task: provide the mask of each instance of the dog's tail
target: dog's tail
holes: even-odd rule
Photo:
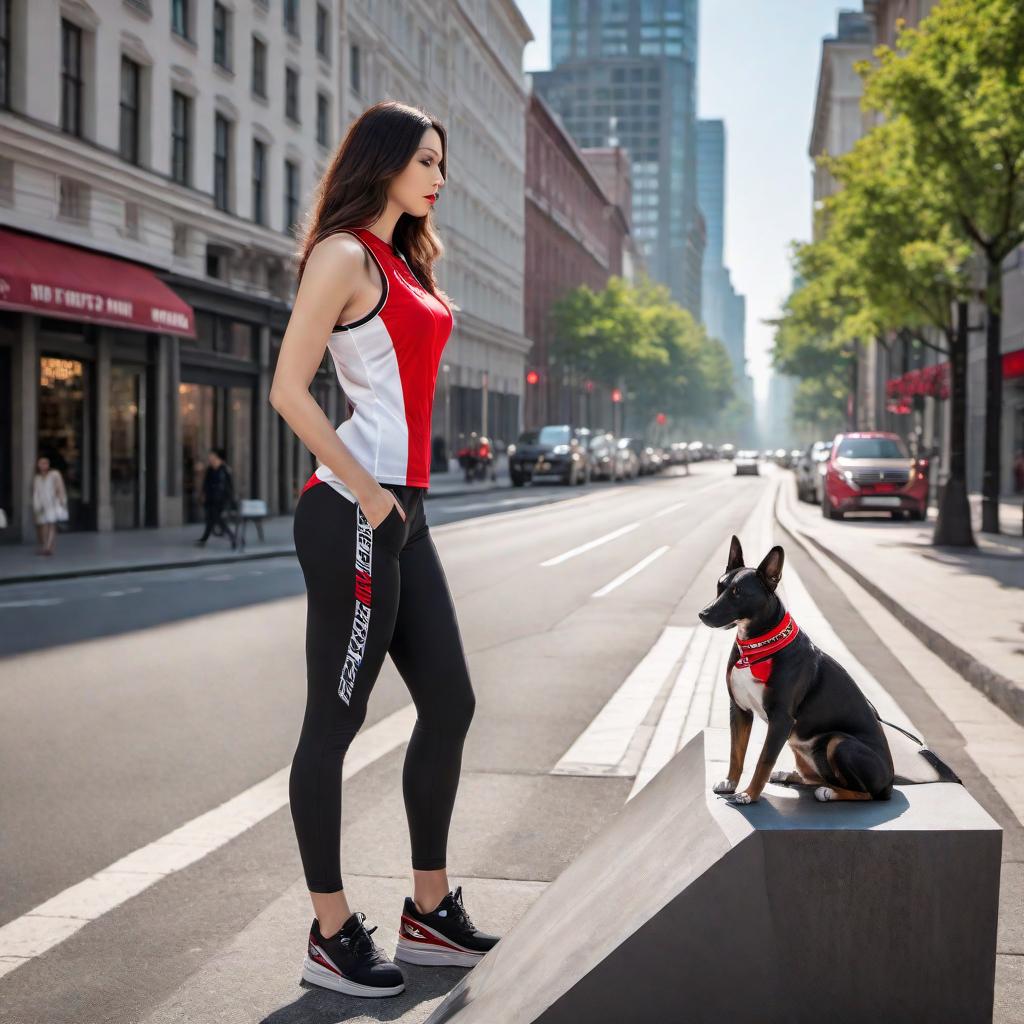
[[[926,746],[923,740],[902,727],[882,719],[872,703],[871,707],[883,728],[892,755],[895,770],[894,783],[902,785],[941,782],[963,784],[959,777],[948,764]]]

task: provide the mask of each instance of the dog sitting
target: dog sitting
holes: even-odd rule
[[[893,759],[880,717],[846,670],[834,658],[819,649],[792,619],[776,593],[783,569],[784,550],[774,545],[756,569],[745,567],[739,539],[733,535],[725,573],[718,581],[716,599],[699,613],[699,620],[711,628],[737,628],[737,639],[728,661],[726,680],[730,698],[731,753],[727,779],[714,786],[714,791],[741,805],[758,801],[766,782],[813,785],[818,801],[889,800],[895,779]],[[767,723],[767,737],[748,788],[737,793],[755,713]],[[772,772],[783,745],[789,742],[798,772]],[[938,780],[941,771],[924,781]]]

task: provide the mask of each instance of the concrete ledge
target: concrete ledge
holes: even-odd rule
[[[519,923],[430,1016],[428,1023],[493,1024],[497,1021],[569,1024],[643,1020],[749,1024],[815,1024],[825,1017],[840,1024],[870,1021],[988,1024],[992,1015],[1002,829],[959,784],[898,787],[891,801],[819,805],[808,790],[770,786],[759,804],[738,808],[711,793],[711,785],[724,775],[729,743],[727,730],[707,729],[688,743],[544,892]]]
[[[776,495],[775,518],[784,531],[814,559],[815,555],[809,545],[834,562],[921,640],[923,644],[1018,723],[1024,725],[1024,691],[1012,680],[994,670],[950,640],[895,600],[888,592],[874,583],[850,563],[815,538],[803,532],[788,514],[781,513],[782,490],[781,486]]]

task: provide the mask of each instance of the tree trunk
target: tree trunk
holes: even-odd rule
[[[984,441],[984,458],[982,492],[982,532],[1000,533],[999,513],[1002,400],[1001,316],[1003,291],[1001,260],[989,259],[987,269],[986,387]]]
[[[951,423],[950,446],[950,474],[939,495],[938,515],[933,537],[933,544],[942,546],[975,547],[966,483],[966,442],[968,307],[966,302],[957,302],[956,335],[949,337]]]

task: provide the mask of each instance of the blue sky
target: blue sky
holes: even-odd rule
[[[759,398],[765,397],[772,330],[760,321],[776,315],[790,288],[789,241],[809,238],[811,209],[811,162],[807,153],[822,38],[835,32],[839,10],[861,10],[860,2],[837,3],[832,0],[700,0],[698,116],[723,119],[726,124],[726,258],[736,289],[747,296],[746,353]],[[526,72],[550,67],[549,0],[517,0],[535,36],[523,55]]]

